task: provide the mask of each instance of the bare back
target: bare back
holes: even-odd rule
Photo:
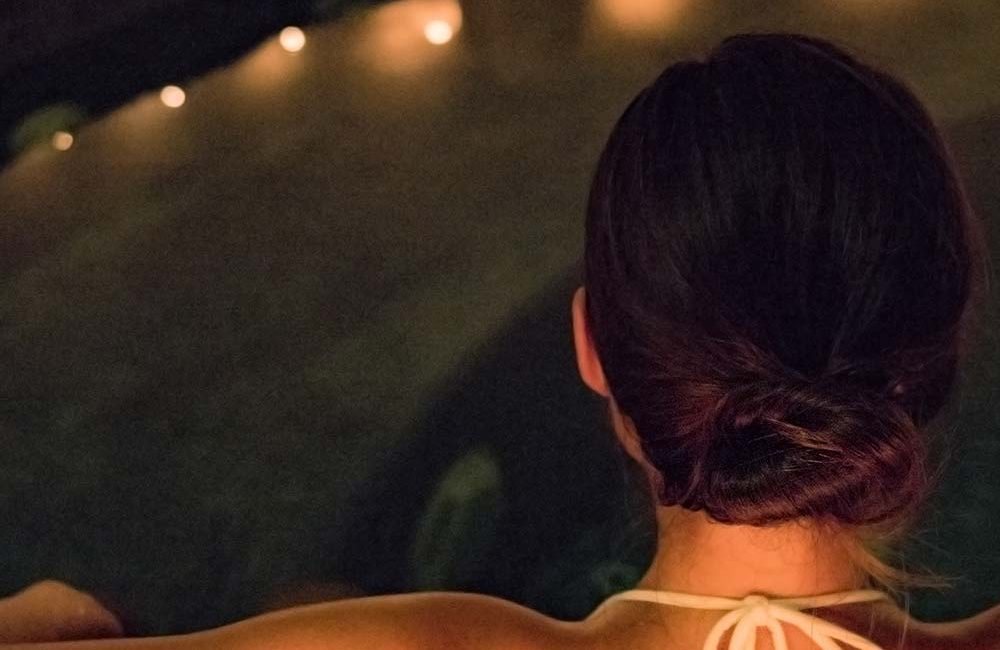
[[[466,628],[464,648],[523,648],[527,650],[695,650],[701,648],[710,628],[721,616],[720,612],[682,610],[652,604],[625,602],[596,611],[583,621],[575,622],[558,621],[505,601],[484,604],[479,620],[452,623]],[[925,623],[912,618],[893,603],[849,605],[812,610],[812,614],[861,635],[885,649],[926,650],[1000,650],[1000,604],[971,618],[945,623]],[[795,626],[783,625],[789,650],[819,650],[819,646]],[[775,650],[770,634],[762,628],[757,636],[757,650]],[[487,637],[476,633],[476,627],[492,630]],[[465,594],[453,594],[458,599],[481,598]],[[730,639],[727,633],[719,647],[725,649]]]
[[[480,594],[449,592],[426,592],[349,599],[276,611],[220,628],[181,636],[86,641],[52,644],[0,645],[5,650],[265,650],[294,647],[298,650],[355,650],[360,647],[400,650],[445,648],[455,650],[697,650],[703,646],[708,631],[720,616],[719,612],[685,610],[646,603],[622,602],[595,611],[583,621],[561,621],[509,601]],[[1000,650],[1000,605],[965,620],[940,624],[928,624],[914,620],[891,603],[851,605],[812,610],[813,614],[864,636],[886,650]],[[795,627],[785,627],[789,650],[815,650],[819,647]],[[768,632],[758,632],[757,650],[774,650]],[[729,640],[726,635],[719,647],[724,649]]]

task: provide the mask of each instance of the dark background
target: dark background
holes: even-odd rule
[[[0,177],[0,573],[0,593],[52,576],[93,591],[122,613],[132,634],[162,634],[214,626],[273,607],[319,597],[441,588],[493,592],[565,618],[583,617],[606,594],[630,586],[644,568],[653,542],[647,507],[599,409],[575,376],[568,311],[582,240],[582,211],[590,172],[611,125],[630,98],[666,64],[704,51],[730,32],[781,29],[832,37],[911,83],[944,127],[989,231],[999,216],[996,182],[1000,10],[990,2],[770,3],[767,10],[732,2],[645,2],[658,11],[638,11],[626,0],[536,3],[465,1],[457,38],[442,47],[423,42],[419,27],[430,18],[452,16],[457,6],[449,2],[367,3],[125,1],[92,3],[44,0],[0,5],[0,110],[6,145]],[[952,440],[953,461],[905,551],[906,560],[957,577],[954,590],[912,593],[913,613],[928,620],[958,619],[1000,601],[997,371],[995,298],[990,297],[983,330],[952,404],[935,427]],[[291,23],[307,26],[308,46],[296,56],[279,50],[272,35]],[[167,82],[184,85],[188,101],[175,111],[160,105],[155,91]],[[77,138],[71,151],[57,153],[44,143],[53,128],[69,128]]]

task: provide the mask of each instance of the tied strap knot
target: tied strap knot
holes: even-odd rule
[[[844,650],[838,641],[860,650],[883,650],[880,646],[862,636],[802,610],[889,599],[886,593],[873,590],[857,590],[801,597],[769,599],[764,595],[752,594],[740,599],[655,590],[633,589],[611,596],[606,602],[614,600],[640,600],[659,604],[708,610],[722,610],[727,612],[712,626],[702,650],[717,650],[726,631],[733,630],[726,650],[756,650],[757,627],[766,627],[771,633],[775,650],[789,650],[782,623],[791,625],[800,630],[823,650]]]
[[[754,594],[743,597],[743,606],[747,611],[746,618],[751,620],[758,626],[765,626],[769,620],[774,620],[771,611],[770,601],[764,596]]]
[[[781,610],[786,609],[772,603],[764,596],[752,593],[739,601],[740,605],[722,617],[712,629],[704,647],[716,648],[723,635],[730,627],[734,629],[728,645],[728,650],[756,650],[756,636],[758,627],[767,627],[771,633],[775,650],[787,650],[787,641],[779,620],[786,618]]]

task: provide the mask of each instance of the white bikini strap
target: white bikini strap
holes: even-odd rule
[[[841,641],[861,650],[884,650],[871,641],[825,620],[797,610],[887,599],[887,594],[874,590],[862,590],[799,598],[769,599],[760,595],[750,595],[742,599],[737,599],[663,591],[634,589],[617,593],[608,598],[605,603],[615,600],[636,600],[689,608],[713,610],[731,610],[716,622],[706,639],[703,650],[716,650],[724,633],[730,628],[735,627],[727,650],[756,650],[756,627],[767,627],[771,632],[776,650],[788,650],[787,641],[780,622],[784,621],[799,628],[824,650],[843,650],[835,641]]]

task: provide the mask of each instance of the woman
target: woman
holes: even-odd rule
[[[66,648],[297,648],[479,648],[569,649],[812,648],[1000,648],[1000,606],[964,621],[931,625],[914,620],[884,591],[928,582],[927,576],[907,575],[880,560],[871,549],[896,539],[917,511],[928,489],[928,444],[922,432],[948,399],[987,275],[984,242],[938,132],[920,103],[902,84],[822,40],[785,33],[727,37],[704,61],[673,64],[635,98],[615,127],[600,160],[591,190],[586,227],[585,282],[571,303],[579,372],[587,385],[606,399],[611,422],[623,446],[648,476],[660,533],[655,558],[636,588],[610,598],[582,622],[557,621],[510,602],[475,594],[427,593],[361,598],[288,609],[209,631],[176,637],[80,642]],[[116,631],[103,609],[63,585],[44,587],[85,604],[106,631]]]

